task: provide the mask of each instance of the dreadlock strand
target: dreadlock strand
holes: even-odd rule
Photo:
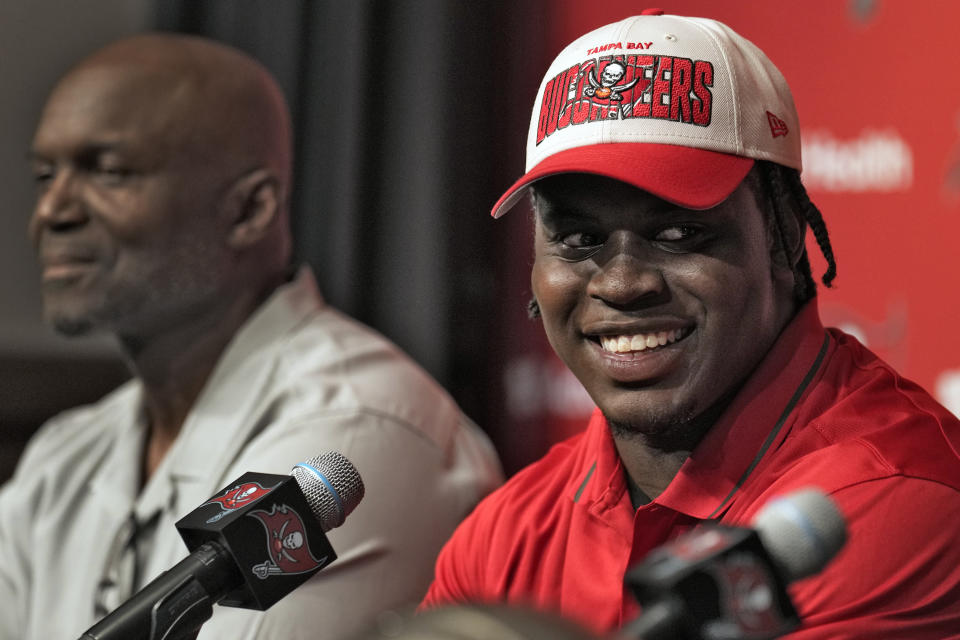
[[[786,260],[791,266],[794,278],[794,296],[803,303],[816,295],[816,288],[805,246],[803,248],[800,258],[795,264],[789,259],[786,240],[788,235],[785,230],[788,224],[794,224],[789,219],[798,204],[792,191],[788,186],[791,170],[771,162],[762,161],[757,163],[759,168],[768,198],[766,210],[771,212],[773,226],[778,236],[779,250],[783,252]]]
[[[774,242],[776,249],[783,254],[785,262],[790,262],[786,249],[786,242],[782,218],[783,214],[782,205],[784,193],[778,175],[776,165],[769,163],[758,163],[758,181],[754,179],[754,188],[759,187],[759,191],[754,191],[764,195],[766,201],[760,204],[761,210],[771,212],[774,224],[768,225],[775,234]]]
[[[796,297],[800,300],[808,300],[815,296],[815,284],[811,275],[812,271],[806,250],[801,255],[798,265],[798,271],[806,274],[810,277],[804,278],[795,278],[794,285],[794,290]]]
[[[800,207],[800,210],[808,224],[827,263],[827,269],[821,278],[825,286],[831,287],[837,273],[835,258],[832,246],[822,214],[810,199],[800,179],[796,173],[794,178],[790,183],[791,190]]]

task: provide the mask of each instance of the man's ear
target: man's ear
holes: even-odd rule
[[[273,223],[281,214],[284,196],[282,192],[283,187],[275,174],[268,169],[262,168],[248,173],[235,181],[226,197],[229,229],[227,240],[229,246],[235,249],[244,249],[257,243],[268,233]]]

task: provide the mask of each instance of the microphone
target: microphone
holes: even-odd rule
[[[797,627],[800,621],[786,590],[786,584],[819,572],[843,545],[846,539],[845,522],[834,502],[818,489],[804,489],[768,502],[754,520],[752,528],[705,524],[652,551],[638,566],[627,572],[625,582],[643,608],[642,615],[623,629],[619,637],[647,640],[757,640],[777,637]]]
[[[201,625],[212,616],[212,604],[266,610],[337,557],[324,533],[342,524],[364,496],[364,485],[355,467],[339,452],[329,452],[294,465],[290,476],[247,472],[175,524],[191,553],[85,632],[79,640],[174,640],[194,637]]]

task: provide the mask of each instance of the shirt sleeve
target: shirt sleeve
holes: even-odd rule
[[[26,512],[26,504],[23,496],[25,489],[20,486],[22,482],[18,476],[14,476],[0,488],[0,640],[12,640],[23,637],[24,622],[21,617],[22,613],[27,610],[26,595],[30,592],[28,557],[22,547],[24,535],[23,527],[31,521]]]
[[[495,550],[495,527],[501,507],[503,493],[497,492],[482,501],[466,520],[461,523],[441,550],[437,560],[432,581],[426,595],[418,607],[420,611],[447,605],[461,603],[488,603],[506,599],[506,594],[498,592],[505,586],[488,584],[488,572]]]
[[[821,573],[794,584],[791,588],[791,596],[804,623],[800,630],[788,636],[791,640],[823,640],[839,638],[909,638],[916,640],[960,638],[960,547],[956,535],[960,514],[960,494],[953,488],[928,480],[896,476],[862,483],[838,491],[832,496],[848,521],[848,539],[844,547]]]
[[[18,462],[14,475],[0,489],[0,640],[22,640],[26,635],[27,621],[25,614],[29,609],[29,600],[32,589],[31,576],[36,569],[31,562],[31,554],[38,551],[31,548],[32,528],[36,520],[36,512],[42,501],[39,474],[34,472],[42,466],[38,462],[44,458],[43,450],[49,446],[50,420],[28,444]]]
[[[465,546],[464,539],[468,535],[464,529],[471,525],[468,520],[456,531],[451,539],[440,552],[435,568],[434,577],[425,597],[419,605],[418,610],[425,610],[437,607],[471,600],[469,593],[469,587],[460,578],[458,569],[463,562],[468,562],[471,557],[471,553],[464,553],[460,550]]]

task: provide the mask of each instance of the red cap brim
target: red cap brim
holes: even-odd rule
[[[545,177],[565,173],[586,173],[604,176],[633,185],[669,202],[691,209],[709,209],[724,201],[744,179],[754,163],[753,159],[720,152],[666,144],[640,143],[605,143],[578,147],[553,154],[535,166],[516,182],[493,207],[492,216],[498,218],[515,205],[532,183]]]

